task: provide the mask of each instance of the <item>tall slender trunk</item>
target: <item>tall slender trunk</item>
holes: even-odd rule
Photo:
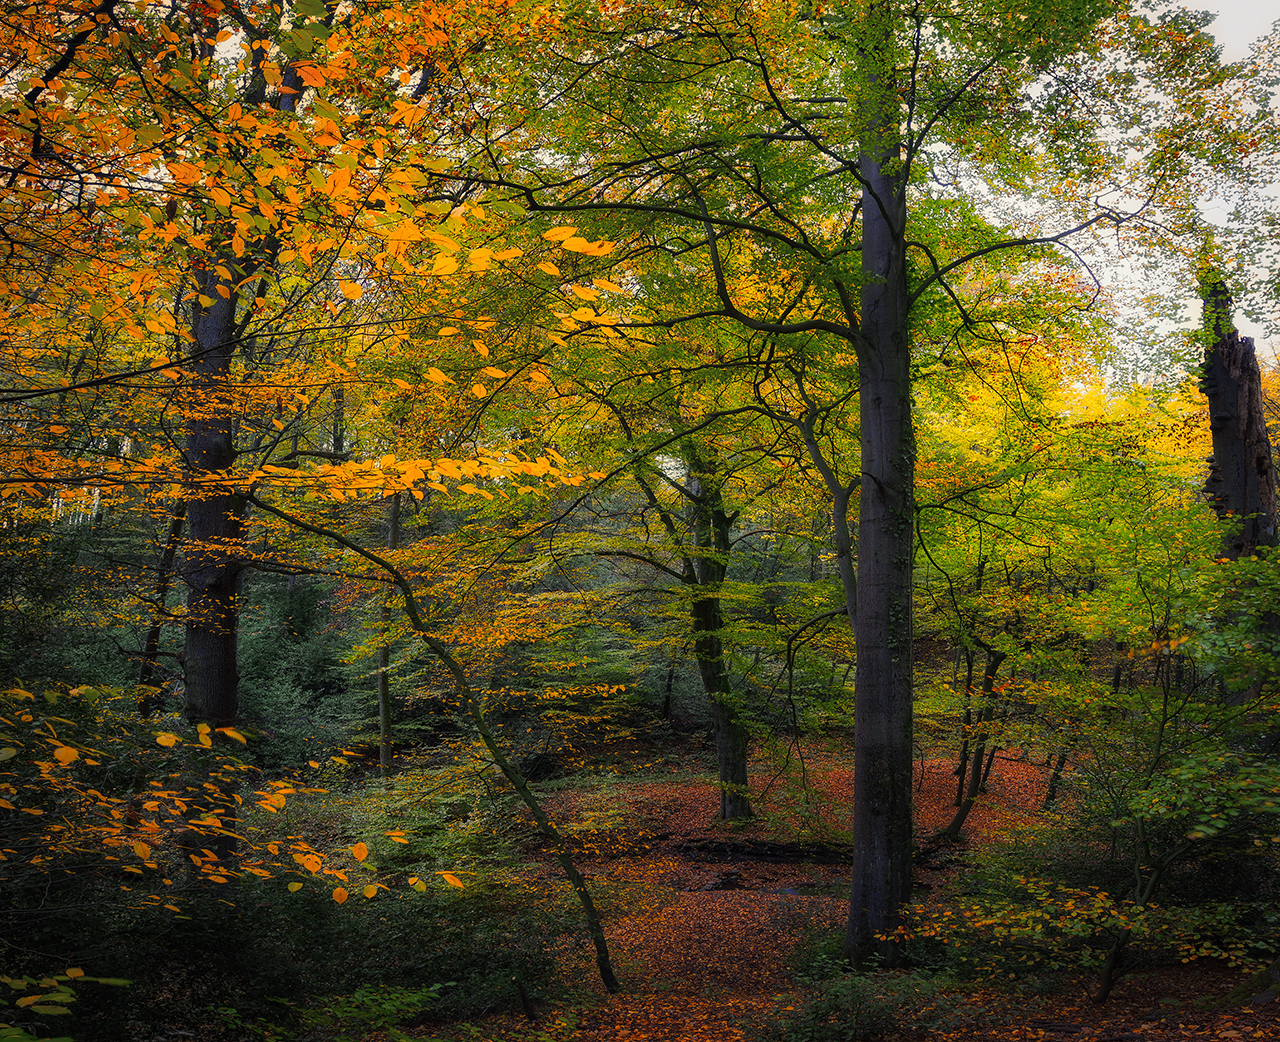
[[[167,612],[166,601],[173,576],[174,567],[186,512],[186,502],[180,499],[172,508],[164,546],[157,567],[157,579],[153,594],[153,606],[152,619],[144,644],[138,680],[139,687],[146,688],[152,686],[156,671],[160,642]],[[139,698],[138,706],[141,716],[148,717],[159,700],[145,693]]]
[[[392,719],[393,711],[389,682],[390,648],[389,633],[392,615],[390,593],[383,595],[380,616],[380,630],[382,638],[378,651],[378,677],[377,692],[379,727],[379,761],[383,779],[390,779],[392,763]],[[401,498],[398,493],[390,498],[388,506],[388,531],[386,545],[388,549],[395,550],[399,547]]]
[[[994,715],[994,695],[995,679],[1000,666],[1006,657],[1006,653],[987,647],[982,687],[983,700],[976,721],[978,730],[974,738],[970,764],[968,768],[968,783],[963,798],[951,822],[934,838],[939,839],[957,837],[965,822],[983,785],[995,752],[994,744],[987,757],[987,744],[991,739],[991,725]]]
[[[693,501],[693,528],[698,551],[692,562],[697,581],[695,598],[691,606],[695,655],[711,708],[715,736],[720,794],[720,817],[726,821],[752,816],[748,792],[747,733],[736,708],[721,635],[725,624],[720,590],[727,572],[731,529],[735,515],[726,513],[719,484],[714,475],[714,463],[705,463],[692,447],[686,455],[691,468],[690,490]]]
[[[1049,782],[1042,807],[1043,810],[1049,810],[1055,801],[1063,772],[1069,753],[1068,748],[1064,746],[1058,753],[1052,768]]]
[[[972,702],[973,689],[974,661],[972,650],[966,647],[964,651],[966,662],[965,702],[962,721],[963,729],[962,743],[955,772],[957,783],[954,805],[958,808],[962,806],[966,783],[970,745],[971,729],[973,725]]]
[[[877,951],[887,965],[900,961],[900,946],[892,937],[901,923],[900,909],[910,898],[912,850],[912,609],[915,445],[912,423],[905,242],[906,207],[893,41],[899,11],[892,0],[875,0],[866,12],[866,46],[860,57],[863,103],[863,136],[861,156],[862,280],[860,326],[857,344],[861,437],[861,480],[858,549],[854,751],[853,876],[845,950],[859,958]]]

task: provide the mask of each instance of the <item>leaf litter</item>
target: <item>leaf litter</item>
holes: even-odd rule
[[[594,993],[573,1008],[542,1009],[533,1023],[517,1015],[490,1016],[470,1027],[477,1042],[596,1042],[639,1038],[656,1042],[747,1042],[764,1023],[801,1005],[804,995],[792,976],[795,948],[807,935],[840,929],[847,914],[847,873],[839,859],[852,800],[852,771],[845,760],[808,763],[809,784],[818,797],[804,804],[753,787],[753,804],[766,813],[742,825],[713,821],[719,793],[709,776],[674,773],[670,780],[614,786],[607,797],[624,828],[596,829],[590,825],[598,795],[564,792],[545,798],[548,811],[573,832],[580,867],[592,884],[639,884],[648,900],[631,914],[607,922],[606,933],[623,992],[606,996],[596,977],[592,951],[585,939],[566,939],[560,951],[562,976],[582,992]],[[1193,1007],[1191,999],[1222,996],[1241,980],[1239,971],[1199,962],[1164,966],[1126,976],[1103,1006],[1088,1001],[1094,977],[1079,974],[1048,995],[1010,994],[982,985],[954,997],[958,1026],[926,1034],[901,1032],[891,1038],[967,1042],[1066,1040],[1073,1042],[1180,1042],[1184,1039],[1280,1040],[1280,1002],[1213,1012]],[[988,787],[965,822],[964,845],[988,844],[1041,806],[1048,779],[1045,768],[1010,758],[997,758]],[[954,812],[953,762],[932,760],[916,763],[916,833],[922,842],[946,825]],[[936,889],[949,870],[923,868],[916,873],[921,888]],[[760,764],[760,788],[768,788],[766,768]],[[575,818],[588,827],[574,832]]]

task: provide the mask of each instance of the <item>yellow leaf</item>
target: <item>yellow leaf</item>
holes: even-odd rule
[[[433,261],[432,274],[439,276],[443,276],[452,274],[458,270],[459,264],[455,258],[447,254],[437,254]]]
[[[132,843],[132,848],[134,852],[140,859],[145,860],[149,859],[151,855],[151,848],[147,843],[140,841]]]
[[[219,733],[224,735],[242,744],[247,745],[247,739],[241,732],[233,728],[227,727],[222,727],[217,729]]]
[[[448,872],[439,872],[445,882],[454,887],[459,888],[465,888],[463,883],[455,874]]]
[[[509,374],[498,368],[493,366],[488,366],[480,370],[485,374],[494,378],[499,379],[506,378]]]
[[[618,293],[623,291],[622,287],[608,280],[602,279],[593,279],[593,284],[601,290]]]
[[[476,383],[471,388],[471,392],[475,397],[480,398],[486,397],[488,393],[487,388],[482,383]]]
[[[411,884],[413,888],[419,892],[426,892],[427,888],[426,882],[420,879],[419,879]]]
[[[363,296],[364,290],[362,286],[355,282],[347,280],[340,280],[340,286],[341,292],[346,299],[353,300],[358,300]]]
[[[296,892],[303,887],[303,883],[298,881],[295,881],[288,883],[287,888],[289,892]]]
[[[514,259],[523,255],[523,251],[515,246],[507,249],[494,253],[492,259],[500,262]]]
[[[366,898],[371,899],[377,894],[378,888],[375,884],[370,884],[363,888],[362,893]]]
[[[84,975],[84,970],[81,968],[68,968],[65,972],[66,976],[71,979],[75,979]]]
[[[229,299],[230,295],[230,288],[223,284],[217,284],[216,290],[219,295],[225,299]]]
[[[167,748],[172,747],[179,743],[182,740],[176,735],[167,732],[159,734],[156,739],[157,743]]]
[[[426,373],[427,378],[434,383],[442,385],[446,383],[453,383],[454,381],[439,369],[431,366]]]
[[[79,750],[65,746],[60,746],[54,750],[54,757],[61,765],[66,766],[79,758]]]
[[[570,288],[574,295],[584,300],[591,301],[597,300],[600,296],[600,292],[596,289],[575,285]]]
[[[537,267],[541,270],[554,277],[559,278],[561,277],[560,269],[555,265],[549,262],[539,262]]]
[[[367,858],[369,851],[367,845],[363,842],[359,842],[350,849],[353,856],[358,862],[362,862]]]
[[[440,329],[438,335],[444,337],[455,335],[459,333],[459,329],[451,326],[445,326]]]
[[[489,349],[481,340],[473,340],[472,344],[476,351],[483,357],[488,358],[489,356]]]
[[[35,994],[22,997],[16,1001],[15,1005],[20,1008],[26,1007],[40,1001],[45,996],[42,994]]]
[[[210,188],[210,195],[215,203],[220,206],[225,207],[230,206],[232,198],[225,190],[217,186]]]
[[[587,322],[594,320],[597,316],[593,309],[587,307],[583,307],[577,309],[571,313],[571,317],[578,321]]]
[[[333,890],[333,900],[340,904],[345,902],[348,897],[348,891],[344,888],[340,887]]]
[[[397,378],[393,378],[392,382],[398,387],[404,390],[413,390],[412,385],[401,379]]]
[[[560,226],[543,233],[542,237],[550,241],[563,241],[575,236],[577,229],[575,226]]]
[[[172,904],[164,904],[163,907],[169,910],[176,912],[180,912],[181,910],[179,906]]]

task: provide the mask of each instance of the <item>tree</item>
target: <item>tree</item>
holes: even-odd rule
[[[963,16],[880,0],[848,10],[800,12],[710,4],[659,13],[632,9],[583,20],[540,57],[546,84],[512,122],[495,117],[479,158],[492,164],[493,194],[559,219],[610,213],[632,264],[653,251],[706,274],[701,305],[648,320],[659,324],[724,323],[753,333],[734,365],[754,367],[759,410],[806,440],[812,466],[832,497],[835,547],[858,645],[854,816],[857,835],[848,941],[850,952],[898,957],[890,937],[911,883],[911,614],[914,446],[911,411],[913,330],[926,314],[949,311],[951,324],[999,338],[999,327],[972,318],[967,277],[996,252],[1025,257],[1068,250],[1071,237],[1131,227],[1149,242],[1158,229],[1147,217],[1159,207],[1186,213],[1198,177],[1230,160],[1189,138],[1180,108],[1151,106],[1138,83],[1158,83],[1182,100],[1221,85],[1208,40],[1181,14],[1156,24],[1096,2],[968,5]],[[849,385],[857,388],[861,459],[830,459],[816,433],[845,407]],[[1127,211],[1095,202],[1118,183],[1143,201]],[[815,395],[817,384],[843,366],[846,394]],[[1108,137],[1106,118],[1123,127],[1145,126],[1144,139]],[[856,491],[860,504],[856,543],[843,518]],[[1014,213],[994,201],[1010,195],[1026,202]],[[643,318],[618,328],[629,336],[645,327]],[[552,126],[560,144],[545,147]]]

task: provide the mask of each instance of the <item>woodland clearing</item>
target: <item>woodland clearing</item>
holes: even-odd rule
[[[761,818],[731,826],[711,821],[718,798],[712,778],[673,771],[671,781],[619,786],[615,796],[634,826],[612,831],[595,853],[582,846],[580,864],[589,881],[638,883],[651,905],[607,924],[607,935],[621,968],[624,992],[607,996],[594,977],[587,945],[575,937],[560,953],[561,973],[578,994],[572,1003],[536,1010],[537,1021],[511,1013],[468,1024],[456,1033],[437,1024],[410,1033],[413,1037],[484,1042],[597,1042],[619,1038],[668,1042],[753,1039],[760,1024],[796,1008],[804,996],[794,976],[798,948],[841,930],[847,911],[845,872],[836,851],[796,842],[797,810],[753,798],[769,808]],[[1106,1004],[1090,1002],[1091,976],[1065,975],[1045,994],[985,984],[947,994],[942,1001],[955,1006],[956,1026],[932,1032],[891,1032],[887,1037],[971,1041],[1061,1039],[1082,1042],[1171,1042],[1187,1038],[1280,1039],[1280,1004],[1249,1005],[1216,1012],[1199,1007],[1235,988],[1244,975],[1215,962],[1163,960],[1127,975]],[[1001,754],[991,774],[988,790],[967,821],[964,842],[947,852],[946,863],[917,867],[916,900],[963,885],[966,854],[995,840],[1040,808],[1049,772],[1039,765]],[[923,840],[945,825],[954,811],[952,762],[931,759],[917,764],[917,836]],[[837,760],[824,758],[808,766],[820,828],[835,828],[850,799],[851,769]],[[581,794],[567,792],[546,798],[556,818],[572,818],[585,801]],[[769,774],[761,769],[759,790],[769,788]]]

